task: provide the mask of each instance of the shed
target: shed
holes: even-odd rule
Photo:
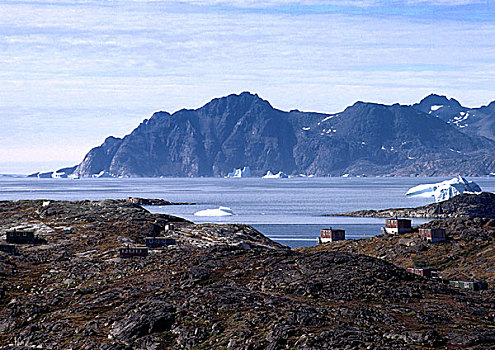
[[[122,247],[120,248],[119,249],[119,255],[121,258],[138,257],[144,257],[148,256],[148,248],[146,247]]]
[[[394,218],[392,219],[386,219],[385,225],[386,226],[382,228],[382,233],[394,234],[398,234],[407,233],[412,231],[411,220],[409,219],[402,219]]]
[[[466,289],[474,291],[478,291],[487,289],[489,287],[488,286],[487,282],[483,281],[475,281],[455,280],[451,280],[450,282],[449,280],[449,285],[457,288]]]
[[[446,239],[446,233],[445,229],[438,228],[434,229],[430,228],[423,228],[419,229],[419,236],[424,240],[429,241],[435,243],[433,242],[445,241]]]
[[[11,244],[0,244],[0,251],[6,252],[7,253],[11,255],[17,255],[18,253],[17,247],[15,245]]]
[[[428,267],[410,267],[406,269],[409,272],[419,276],[431,278],[439,278],[437,269],[432,268]]]
[[[323,243],[336,241],[345,240],[345,230],[341,229],[337,229],[330,228],[326,229],[322,229],[321,232],[320,237],[318,237],[318,243]]]
[[[146,237],[145,242],[146,240],[146,246],[149,248],[154,248],[167,246],[176,244],[176,240],[172,238],[164,237]]]
[[[15,243],[19,244],[28,243],[35,243],[37,238],[35,235],[34,230],[30,229],[25,229],[21,230],[17,229],[12,229],[14,230],[7,231],[6,238],[7,242],[10,243]]]

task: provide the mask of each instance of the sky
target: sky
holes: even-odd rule
[[[183,108],[198,108],[214,98],[244,91],[257,93],[277,108],[334,113],[357,101],[413,104],[432,92],[456,98],[465,106],[477,107],[495,100],[495,0],[388,0],[232,0],[2,0],[0,4],[0,173],[27,173],[52,170],[79,163],[90,149],[102,143],[107,136],[123,137],[156,110],[173,112]]]

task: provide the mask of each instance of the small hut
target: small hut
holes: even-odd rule
[[[11,244],[0,244],[0,251],[4,252],[11,255],[17,255],[18,253],[17,247],[15,245]]]
[[[476,291],[484,290],[488,288],[488,286],[487,282],[483,281],[475,281],[455,280],[451,280],[448,285],[458,288]]]
[[[35,236],[35,231],[32,229],[12,229],[14,230],[7,231],[6,238],[6,239],[8,243],[13,243],[22,244],[29,243],[33,244],[37,241],[37,236]]]
[[[119,249],[119,254],[120,258],[140,257],[144,257],[148,256],[148,248],[146,247],[122,247],[120,248]]]
[[[445,241],[446,239],[446,233],[445,229],[438,228],[434,229],[430,228],[423,228],[419,229],[419,236],[424,240],[429,241],[434,243],[435,242]]]
[[[386,219],[385,226],[386,227],[382,227],[382,231],[383,233],[394,234],[400,234],[407,233],[412,231],[411,220],[409,219],[403,219],[394,218],[390,219]]]
[[[411,268],[407,268],[407,271],[414,274],[422,277],[433,278],[438,278],[438,273],[437,269],[426,267],[409,267]]]
[[[146,246],[149,248],[155,248],[167,246],[176,244],[176,240],[172,238],[164,237],[146,237],[145,242],[146,240]]]
[[[318,243],[324,243],[345,240],[345,230],[341,229],[337,229],[329,228],[327,229],[322,229],[321,232],[320,237],[318,237]]]

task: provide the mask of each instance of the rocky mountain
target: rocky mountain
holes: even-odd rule
[[[336,114],[326,114],[295,111],[286,112],[273,108],[269,102],[254,94],[246,92],[215,99],[200,108],[193,110],[184,109],[171,114],[164,112],[155,113],[124,138],[108,137],[102,145],[91,150],[74,170],[71,175],[84,177],[95,176],[164,177],[173,176],[224,176],[234,168],[249,166],[254,177],[263,175],[268,171],[295,174],[312,174],[320,176],[339,176],[347,173],[357,175],[418,175],[433,176],[462,174],[468,176],[489,174],[495,170],[495,142],[474,134],[463,133],[460,128],[445,121],[444,113],[433,119],[429,112],[443,113],[441,108],[432,108],[442,102],[447,116],[462,109],[458,102],[433,95],[415,106],[387,105],[359,102]],[[486,115],[492,110],[486,106]]]
[[[429,115],[437,117],[441,119],[447,123],[457,127],[462,131],[470,135],[476,135],[485,137],[495,141],[495,102],[490,103],[489,105],[478,108],[471,108],[462,106],[457,100],[443,96],[433,94],[426,97],[418,103],[412,106],[415,108]]]

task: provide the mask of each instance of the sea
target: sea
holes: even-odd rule
[[[41,199],[66,200],[95,200],[133,197],[160,198],[173,202],[194,202],[194,205],[148,206],[149,211],[182,217],[197,223],[241,223],[251,225],[270,238],[290,247],[314,246],[321,229],[330,227],[346,229],[346,239],[365,239],[380,233],[385,220],[380,218],[331,217],[325,214],[364,209],[379,209],[420,206],[431,203],[434,199],[405,197],[405,192],[410,188],[419,184],[440,182],[449,178],[389,177],[365,177],[355,178],[325,177],[277,179],[245,178],[135,178],[66,179],[10,178],[4,176],[0,181],[0,200]],[[193,215],[202,209],[217,209],[221,206],[230,208],[234,215],[226,216],[199,216]],[[495,178],[468,178],[479,184],[485,192],[495,192]],[[413,219],[413,226],[428,221],[423,219]]]

